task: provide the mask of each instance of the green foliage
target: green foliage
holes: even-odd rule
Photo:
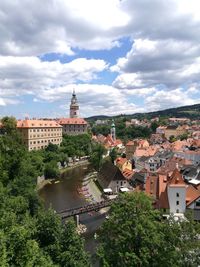
[[[44,175],[46,179],[54,179],[59,177],[59,172],[58,168],[57,163],[56,161],[51,161],[48,163],[46,163],[44,171]]]
[[[107,136],[110,132],[110,125],[94,125],[92,128],[92,133],[95,135],[101,134],[105,136]]]
[[[183,140],[187,140],[188,138],[188,134],[186,133],[184,134],[182,134],[182,135],[178,137],[181,141]]]
[[[156,132],[156,128],[160,126],[160,123],[156,121],[153,121],[151,124],[151,129],[154,134]]]
[[[83,135],[78,135],[74,136],[66,135],[63,136],[63,142],[62,142],[60,150],[64,153],[68,155],[70,157],[78,156],[79,157],[87,155],[89,155],[91,150],[91,137],[87,134],[81,134]]]
[[[47,149],[43,151],[36,151],[28,152],[22,144],[20,136],[14,127],[12,121],[7,118],[3,120],[6,130],[6,134],[0,137],[0,266],[5,267],[11,266],[30,267],[38,266],[38,267],[69,266],[89,266],[88,256],[84,250],[83,241],[79,235],[75,231],[75,226],[62,225],[60,218],[51,210],[47,211],[43,209],[36,190],[36,180],[37,176],[43,174],[45,168],[47,176],[57,176],[57,162],[55,159],[59,158],[67,160],[66,155],[56,146],[49,145]],[[48,161],[53,159],[54,161]]]
[[[1,120],[1,122],[5,131],[5,133],[9,134],[16,130],[17,122],[15,118],[14,117],[10,117],[6,116],[7,117],[3,117]]]
[[[103,156],[106,152],[106,149],[100,144],[93,144],[92,148],[92,152],[90,157],[90,161],[93,166],[95,170],[99,171],[100,167],[102,166],[103,160]]]
[[[111,159],[112,163],[114,163],[114,162],[117,157],[117,150],[118,149],[114,148],[110,151],[109,155]]]
[[[105,221],[99,234],[99,239],[100,245],[98,249],[98,255],[100,259],[101,266],[167,266],[198,266],[200,247],[200,241],[198,240],[199,229],[199,225],[192,221],[176,222],[172,218],[169,220],[163,221],[160,212],[153,209],[151,199],[142,193],[133,193],[120,195],[119,199],[112,205],[110,213],[109,219]]]
[[[169,142],[172,143],[178,140],[177,139],[174,135],[173,136],[172,134],[169,138]]]

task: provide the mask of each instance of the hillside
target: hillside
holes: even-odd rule
[[[174,108],[152,112],[144,113],[137,113],[128,115],[124,114],[122,114],[115,116],[111,116],[99,115],[86,118],[89,120],[105,119],[114,118],[120,117],[135,118],[141,119],[146,118],[160,117],[184,117],[192,119],[199,119],[200,117],[200,104],[194,104],[196,105],[185,106]]]

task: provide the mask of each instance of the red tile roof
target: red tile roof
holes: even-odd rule
[[[59,123],[53,120],[31,120],[28,119],[24,120],[18,120],[17,123],[17,128],[38,128],[42,127],[40,128],[47,127],[45,128],[58,127],[62,127]]]
[[[173,172],[171,177],[168,183],[168,186],[186,186],[186,183],[185,183],[183,178],[178,169],[176,168]]]
[[[131,146],[135,144],[135,142],[134,141],[130,141],[125,145],[127,146]]]
[[[200,191],[194,188],[194,186],[190,185],[189,185],[186,190],[186,205],[188,206],[194,201],[200,197]]]
[[[60,118],[62,119],[58,119],[58,123],[62,125],[69,124],[73,124],[73,125],[77,124],[77,125],[81,124],[82,125],[86,125],[87,123],[84,119],[80,118]]]
[[[133,170],[125,169],[124,170],[122,173],[124,177],[128,180],[130,180],[132,177],[134,173],[134,171]]]
[[[116,159],[116,164],[121,165],[123,165],[126,161],[127,163],[127,159],[125,158],[120,157]]]

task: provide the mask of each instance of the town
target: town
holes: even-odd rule
[[[114,120],[95,120],[94,125],[103,125],[110,129],[110,133],[106,136],[100,133],[95,135],[91,134],[91,141],[101,145],[106,149],[102,157],[104,161],[99,167],[97,179],[105,194],[115,194],[126,191],[141,191],[154,198],[154,208],[163,210],[164,216],[168,216],[172,214],[177,218],[184,218],[185,212],[191,211],[195,220],[200,220],[200,121],[196,120],[193,121],[187,118],[171,118],[165,119],[165,125],[159,125],[159,116],[148,120],[141,120],[133,119],[124,122],[127,129],[136,126],[145,127],[150,128],[153,123],[155,131],[150,134],[149,138],[136,138],[125,141],[117,138]],[[84,119],[79,117],[79,106],[75,91],[73,91],[70,107],[70,117],[53,120],[41,119],[26,119],[17,121],[17,128],[21,135],[24,144],[29,151],[43,149],[51,143],[60,146],[63,135],[77,135],[86,134],[88,130],[92,131],[89,123]],[[112,162],[105,159],[113,154]],[[78,162],[80,159],[79,154],[74,156]],[[1,132],[3,135],[3,126],[1,123]]]

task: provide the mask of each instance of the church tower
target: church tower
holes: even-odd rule
[[[116,140],[116,136],[115,125],[114,120],[112,120],[111,129],[111,136],[114,142]]]
[[[71,97],[70,112],[70,118],[78,118],[79,116],[79,107],[77,99],[75,92],[75,90],[73,90],[72,99]]]

